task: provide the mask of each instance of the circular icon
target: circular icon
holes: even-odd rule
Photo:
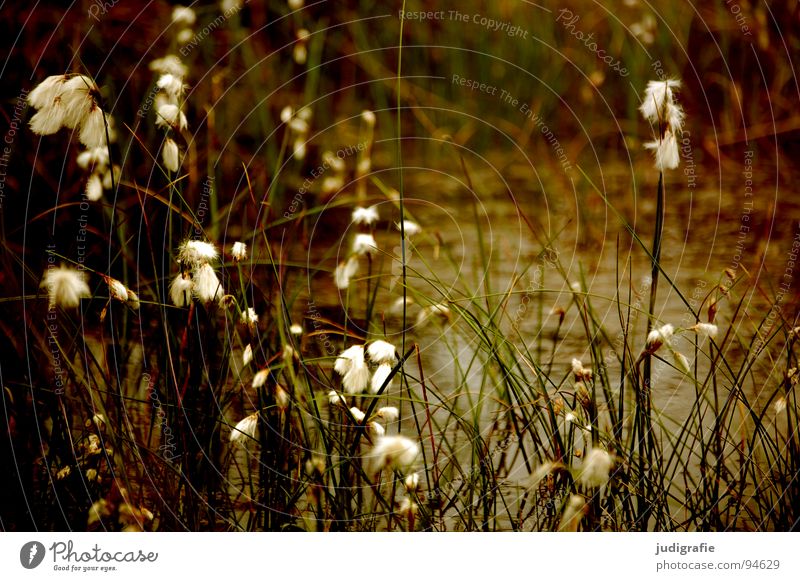
[[[43,544],[37,541],[31,541],[23,545],[20,551],[20,561],[23,567],[27,569],[33,569],[39,566],[45,557],[45,548]]]

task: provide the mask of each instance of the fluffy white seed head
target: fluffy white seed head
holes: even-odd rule
[[[303,329],[301,325],[295,323],[291,325],[289,330],[291,334],[295,336],[299,336],[303,334]]]
[[[105,168],[109,163],[108,147],[98,147],[96,148],[91,148],[83,151],[77,156],[76,160],[79,166],[83,169],[88,169],[92,167]]]
[[[345,398],[334,390],[330,390],[328,393],[328,402],[330,406],[336,406],[341,405],[346,407],[347,403]]]
[[[110,298],[123,302],[127,302],[129,298],[129,291],[121,281],[110,277],[104,277],[109,289],[109,294]]]
[[[415,473],[408,474],[404,481],[405,488],[410,492],[414,492],[419,488],[419,484],[420,478],[419,473]]]
[[[336,268],[334,275],[334,282],[338,289],[343,290],[348,288],[352,277],[358,272],[359,264],[356,256],[351,256],[345,261],[340,263]]]
[[[390,406],[378,408],[377,415],[387,422],[393,422],[397,420],[399,416],[399,412],[398,407]]]
[[[377,250],[377,244],[374,238],[371,234],[365,234],[361,233],[356,235],[353,241],[352,250],[355,255],[359,255],[374,254]]]
[[[370,127],[374,127],[376,123],[376,117],[374,113],[370,110],[362,110],[361,117],[365,124]]]
[[[80,306],[80,299],[90,297],[90,291],[85,273],[66,266],[62,266],[47,269],[42,279],[41,286],[47,289],[50,306],[59,306],[63,308],[74,308]]]
[[[388,363],[383,363],[377,367],[371,379],[370,392],[372,394],[378,393],[385,382],[386,382],[390,375],[392,370],[392,365]],[[387,385],[384,391],[385,392],[391,389],[393,379]]]
[[[677,168],[680,160],[678,142],[672,130],[668,129],[659,140],[645,143],[645,148],[654,151],[655,161],[655,167],[661,171]]]
[[[157,81],[157,86],[172,99],[176,101],[182,96],[186,89],[186,86],[183,82],[182,78],[170,73],[166,73],[161,75]]]
[[[170,297],[174,305],[178,307],[185,307],[189,305],[191,301],[193,285],[192,279],[181,273],[179,273],[170,285]]]
[[[391,344],[382,340],[377,340],[370,343],[367,349],[367,354],[372,362],[378,364],[386,363],[393,364],[396,362],[396,348]]]
[[[149,63],[149,70],[162,74],[171,74],[180,78],[186,78],[188,71],[188,69],[176,55],[169,54],[164,57],[154,60]]]
[[[218,252],[214,244],[205,241],[189,239],[182,243],[178,250],[178,262],[189,265],[201,265],[215,260],[218,256]]]
[[[353,210],[352,215],[352,224],[371,225],[375,223],[379,220],[379,216],[376,205],[366,208],[358,207]]]
[[[233,443],[240,443],[243,445],[249,441],[257,438],[258,422],[258,413],[254,413],[241,420],[232,430],[230,436],[230,441]]]
[[[193,288],[194,296],[204,303],[209,303],[217,301],[225,294],[222,286],[214,270],[210,265],[206,263],[196,268],[193,273]]]
[[[90,201],[99,201],[103,196],[103,181],[98,173],[92,173],[88,179],[85,190],[87,199]]]
[[[405,236],[412,236],[416,235],[420,233],[422,229],[419,224],[413,221],[409,220],[403,220],[402,225]],[[396,226],[397,230],[400,231],[402,226],[399,223]]]
[[[666,324],[659,328],[652,330],[648,335],[646,343],[646,350],[652,353],[658,350],[662,345],[666,343],[668,344],[674,333],[674,327],[670,324]]]
[[[247,247],[245,243],[240,241],[236,241],[233,245],[231,249],[231,255],[234,261],[238,262],[247,259]]]
[[[362,362],[360,365],[353,365],[347,373],[343,376],[342,383],[345,392],[352,395],[362,393],[366,390],[369,383],[370,377],[369,369],[366,364]]]
[[[716,325],[707,323],[698,323],[690,328],[699,336],[709,337],[713,339],[717,337],[718,332],[718,328]]]
[[[356,407],[351,407],[349,411],[352,416],[358,423],[362,423],[366,416],[365,415],[363,411]]]
[[[249,343],[245,348],[243,352],[242,359],[242,365],[247,366],[253,359],[253,351],[252,347]]]
[[[355,365],[364,365],[364,345],[353,345],[340,354],[335,361],[334,366],[334,370],[340,375],[344,375]]]
[[[259,370],[256,374],[255,372],[251,385],[255,390],[264,386],[269,375],[269,368]]]
[[[64,88],[64,85],[67,79],[66,75],[53,75],[47,77],[28,94],[27,99],[29,105],[36,109],[43,109],[52,106],[56,98],[60,95]]]
[[[598,448],[594,448],[589,451],[584,460],[580,475],[580,482],[586,486],[595,488],[604,486],[608,483],[611,470],[614,464],[613,457],[605,450]]]
[[[172,23],[179,26],[189,27],[195,23],[196,19],[195,11],[191,8],[181,5],[177,5],[173,8],[172,17]]]
[[[180,152],[177,144],[172,138],[167,138],[164,142],[162,150],[162,160],[165,168],[169,171],[174,173],[178,171],[180,167]]]
[[[410,472],[419,454],[420,450],[419,445],[415,442],[406,437],[399,435],[385,436],[378,439],[370,454],[371,464],[374,474],[386,468],[396,470],[402,473]]]
[[[249,307],[242,312],[241,319],[243,323],[250,326],[254,326],[258,324],[258,315],[253,307]]]
[[[79,141],[87,147],[90,148],[102,147],[106,145],[106,133],[105,116],[101,108],[95,105],[81,121],[79,136]]]
[[[166,128],[171,128],[178,131],[182,131],[186,129],[188,125],[186,116],[177,105],[170,103],[160,104],[157,110],[156,126]]]
[[[674,92],[680,88],[680,81],[669,79],[648,82],[643,100],[640,107],[640,111],[645,119],[650,122],[656,124],[661,121],[665,121],[664,114],[668,104],[674,105]]]
[[[385,436],[385,428],[378,422],[373,421],[368,423],[368,428],[371,436],[375,438],[379,438]]]
[[[62,129],[65,111],[63,104],[58,102],[51,106],[41,109],[31,117],[29,124],[30,130],[39,135],[51,135]]]

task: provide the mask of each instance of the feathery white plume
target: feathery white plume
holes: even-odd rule
[[[191,300],[193,284],[191,278],[185,277],[183,273],[179,273],[170,285],[170,297],[174,305],[180,307],[184,307],[189,305]]]
[[[46,287],[48,293],[50,306],[59,306],[63,308],[74,308],[80,306],[80,299],[90,297],[90,291],[85,273],[66,266],[61,266],[47,269],[42,279],[41,286]]]
[[[244,444],[251,439],[256,439],[258,426],[258,412],[250,415],[238,422],[231,432],[230,436],[230,440],[233,444],[239,442]]]
[[[402,473],[407,472],[411,469],[419,454],[420,450],[419,445],[415,442],[406,437],[399,435],[385,436],[378,439],[370,454],[371,464],[373,473],[377,473],[387,467]]]

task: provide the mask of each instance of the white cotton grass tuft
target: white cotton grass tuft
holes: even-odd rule
[[[254,326],[258,324],[259,317],[253,307],[249,307],[242,311],[241,318],[243,323],[250,326]]]
[[[106,144],[106,127],[105,114],[96,104],[87,115],[86,114],[80,123],[79,140],[84,145],[89,148],[101,147]]]
[[[106,126],[105,115],[97,102],[100,92],[93,80],[85,75],[57,75],[48,77],[28,94],[28,103],[38,111],[31,117],[29,124],[31,130],[35,133],[42,135],[54,134],[63,127],[78,130],[79,140],[89,148],[106,146]]]
[[[591,368],[585,368],[580,360],[574,357],[571,362],[571,366],[574,376],[577,381],[589,381],[593,378],[593,373]]]
[[[359,423],[363,423],[365,417],[365,413],[356,407],[350,407],[349,411],[352,417]]]
[[[353,241],[352,248],[352,252],[356,255],[361,255],[374,254],[377,250],[377,244],[374,238],[371,234],[365,234],[361,233],[356,235]]]
[[[582,484],[588,487],[597,488],[604,486],[608,483],[614,463],[613,457],[606,451],[600,448],[592,448],[584,458],[579,479]]]
[[[677,117],[678,113],[668,109],[675,108],[681,109],[675,102],[675,92],[680,89],[681,84],[679,80],[673,79],[649,81],[647,85],[642,103],[639,109],[645,119],[651,123],[656,124],[663,122],[675,120],[682,120],[682,116]]]
[[[376,473],[386,468],[392,469],[402,473],[410,472],[420,452],[419,444],[406,437],[398,435],[380,437],[369,455],[371,462],[372,472]]]
[[[174,305],[178,307],[185,307],[189,305],[191,301],[193,285],[192,279],[182,273],[179,273],[170,285],[170,297]]]
[[[328,401],[329,405],[333,407],[341,405],[341,406],[346,407],[347,405],[346,400],[343,395],[340,394],[334,390],[330,390],[328,393]]]
[[[380,390],[391,374],[392,370],[392,364],[384,363],[378,366],[374,372],[371,379],[370,390],[370,394],[377,394]],[[384,391],[385,392],[391,389],[392,383],[393,380],[390,380]]]
[[[354,345],[347,349],[338,356],[334,364],[334,369],[338,374],[342,376],[342,383],[345,393],[352,395],[363,393],[367,388],[370,377],[369,369],[364,358],[364,345]]]
[[[90,201],[99,201],[103,196],[103,182],[100,176],[96,173],[92,173],[88,179],[85,188],[86,198]]]
[[[363,362],[364,358],[364,345],[353,345],[341,353],[334,362],[334,369],[338,374],[343,375],[347,373],[352,368],[354,360],[357,362]]]
[[[96,148],[89,148],[83,151],[77,156],[76,160],[80,168],[87,170],[94,167],[105,168],[110,162],[109,157],[108,148],[104,147],[98,147]]]
[[[353,210],[351,220],[353,224],[366,225],[374,225],[379,219],[379,215],[376,206],[371,206],[367,208],[358,207]]]
[[[382,419],[387,422],[392,422],[396,421],[399,417],[399,411],[397,407],[391,406],[387,406],[377,409],[376,415]]]
[[[257,439],[258,427],[258,413],[256,412],[239,421],[232,430],[230,436],[230,441],[233,443],[241,443],[243,446],[247,441]]]
[[[654,151],[656,168],[663,172],[668,169],[674,169],[678,167],[680,159],[677,135],[681,133],[685,115],[681,107],[675,102],[675,93],[680,87],[680,82],[676,80],[650,81],[647,86],[640,110],[644,118],[654,126],[657,132],[655,141],[645,143],[645,148]]]
[[[289,330],[290,334],[294,335],[295,336],[301,336],[303,333],[303,327],[299,324],[294,323],[290,326]]]
[[[422,230],[421,226],[417,223],[413,221],[409,220],[403,220],[402,225],[402,229],[404,232],[405,236],[413,236],[419,234]],[[399,222],[396,226],[398,231],[401,231],[401,225]]]
[[[674,332],[674,327],[670,324],[666,324],[653,330],[648,334],[646,342],[646,349],[649,353],[653,353],[659,349],[663,344],[669,344]]]
[[[187,118],[177,105],[170,103],[161,104],[157,109],[157,113],[156,124],[158,127],[171,128],[177,131],[184,131],[188,126]]]
[[[416,318],[416,325],[421,326],[426,324],[433,319],[438,319],[445,322],[451,318],[451,312],[448,306],[442,303],[436,304],[430,305],[421,309]]]
[[[194,25],[196,18],[195,12],[192,8],[181,5],[177,5],[173,8],[172,15],[172,23],[179,26],[188,27]]]
[[[186,90],[187,86],[183,82],[181,77],[168,73],[167,73],[160,76],[156,83],[159,89],[161,89],[171,100],[176,101],[181,97]]]
[[[254,375],[251,385],[255,390],[264,386],[269,375],[269,369],[265,368],[258,371]]]
[[[714,339],[718,336],[718,328],[716,325],[708,323],[698,323],[689,329],[693,331],[699,336],[708,337]]]
[[[669,128],[660,139],[655,141],[645,143],[644,148],[654,151],[656,168],[661,171],[677,168],[680,160],[678,143],[675,134]]]
[[[781,396],[776,399],[773,404],[773,409],[776,415],[781,413],[785,411],[787,406],[786,399]]]
[[[218,257],[218,252],[214,244],[205,241],[189,239],[182,243],[178,250],[178,260],[180,263],[194,266],[208,263],[214,260]]]
[[[244,242],[238,241],[232,245],[231,251],[231,255],[234,261],[239,262],[247,259],[247,246]]]
[[[176,142],[170,138],[166,138],[162,150],[162,161],[165,168],[169,171],[174,173],[178,171],[180,167],[180,151]]]
[[[247,366],[253,359],[253,352],[252,345],[248,344],[245,348],[243,352],[242,359],[242,365]]]
[[[376,117],[373,111],[369,110],[363,110],[361,114],[361,118],[368,127],[374,127],[376,123]]]
[[[221,284],[213,268],[207,262],[198,267],[193,272],[193,288],[194,296],[204,303],[209,303],[217,301],[225,294]]]
[[[572,494],[566,504],[560,521],[558,530],[561,532],[577,532],[580,522],[585,514],[586,504],[584,497],[576,494]]]
[[[386,363],[393,364],[397,361],[395,346],[383,340],[377,340],[370,343],[367,349],[367,354],[372,362],[378,364]]]
[[[165,56],[154,60],[149,63],[149,70],[162,74],[170,74],[180,78],[186,77],[188,73],[188,69],[176,55],[169,54]]]
[[[50,307],[57,306],[64,308],[74,308],[80,306],[80,300],[91,296],[86,274],[83,272],[67,266],[61,266],[47,269],[39,286],[46,287],[48,294]]]
[[[385,428],[379,423],[375,421],[370,421],[367,425],[371,436],[376,439],[384,436],[386,432]]]
[[[404,485],[407,491],[412,492],[416,491],[419,487],[420,476],[417,472],[407,475],[404,481]]]
[[[334,273],[334,282],[338,289],[343,290],[348,288],[352,277],[358,272],[359,264],[356,256],[352,256],[338,265]]]
[[[120,281],[111,277],[102,275],[108,286],[110,298],[122,302],[127,302],[129,298],[129,291],[125,285]]]

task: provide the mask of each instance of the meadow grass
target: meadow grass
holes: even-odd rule
[[[502,177],[508,166],[481,155],[505,140],[549,157],[549,144],[535,143],[530,123],[465,102],[451,83],[435,85],[445,46],[448,71],[466,71],[526,97],[543,120],[563,119],[565,95],[580,95],[586,80],[542,65],[570,35],[500,3],[485,14],[514,21],[536,33],[528,44],[510,41],[494,56],[490,31],[398,22],[377,32],[366,17],[386,24],[391,16],[363,2],[341,14],[292,12],[281,5],[261,30],[257,8],[231,14],[218,29],[219,44],[201,42],[185,60],[191,89],[168,103],[191,113],[188,131],[173,123],[157,128],[144,91],[132,96],[123,77],[104,71],[115,97],[103,99],[117,138],[106,125],[109,187],[89,206],[73,147],[63,151],[68,132],[42,138],[43,159],[63,158],[60,175],[32,157],[18,163],[57,196],[28,216],[28,227],[54,244],[33,242],[3,214],[4,320],[3,407],[22,503],[3,507],[2,528],[63,530],[480,531],[793,530],[799,515],[796,315],[784,307],[781,293],[744,269],[705,273],[699,296],[667,263],[661,247],[675,176],[652,169],[643,148],[620,148],[621,134],[636,134],[638,106],[657,51],[666,70],[683,69],[676,44],[688,43],[691,29],[678,10],[666,10],[648,51],[627,42],[631,23],[567,2],[585,30],[600,30],[608,50],[620,55],[632,74],[623,80],[595,77],[592,86],[622,83],[601,107],[584,99],[587,114],[559,121],[558,135],[589,127],[565,144],[576,171],[567,181],[555,160],[537,169],[538,179],[565,199],[575,194],[575,212],[591,231],[593,217],[603,211],[616,247],[613,278],[591,285],[585,264],[561,256],[570,220],[533,213],[526,185]],[[594,148],[617,160],[638,155],[622,188],[654,202],[653,220],[634,220],[636,207],[607,185]],[[63,263],[87,273],[91,289],[74,309],[40,285],[49,266]],[[483,201],[510,209],[526,246],[523,261],[510,262],[505,220],[492,221]],[[435,170],[457,193],[440,199],[420,194],[419,168]],[[347,349],[385,339],[397,352],[384,363],[362,354],[342,359]],[[573,64],[586,73],[598,72],[595,56],[580,46],[564,45]],[[140,65],[127,79],[156,95],[159,75]],[[306,61],[290,59],[299,26],[309,27]],[[180,168],[172,171],[162,152],[166,136],[180,144]],[[187,258],[187,241],[208,242],[214,257]],[[76,252],[75,225],[91,240],[91,260]],[[344,151],[342,173],[325,164],[323,151]],[[379,220],[352,221],[351,210],[375,206]],[[453,208],[457,228],[448,230],[436,215],[440,208]],[[171,290],[181,277],[193,284],[190,296],[177,299]],[[164,51],[150,52],[147,61],[181,48],[171,30]],[[503,180],[503,196],[485,179],[488,164]],[[675,329],[656,347],[649,336],[667,324]],[[264,45],[257,35],[266,29],[286,44]],[[352,248],[355,235],[371,236],[376,246]],[[196,11],[201,22],[213,21],[217,13],[207,6]],[[120,300],[107,277],[137,297]],[[205,266],[215,275],[202,290],[199,280]],[[359,270],[339,281],[350,260]],[[234,241],[246,244],[246,256],[231,250]],[[328,192],[325,178],[342,179]]]

